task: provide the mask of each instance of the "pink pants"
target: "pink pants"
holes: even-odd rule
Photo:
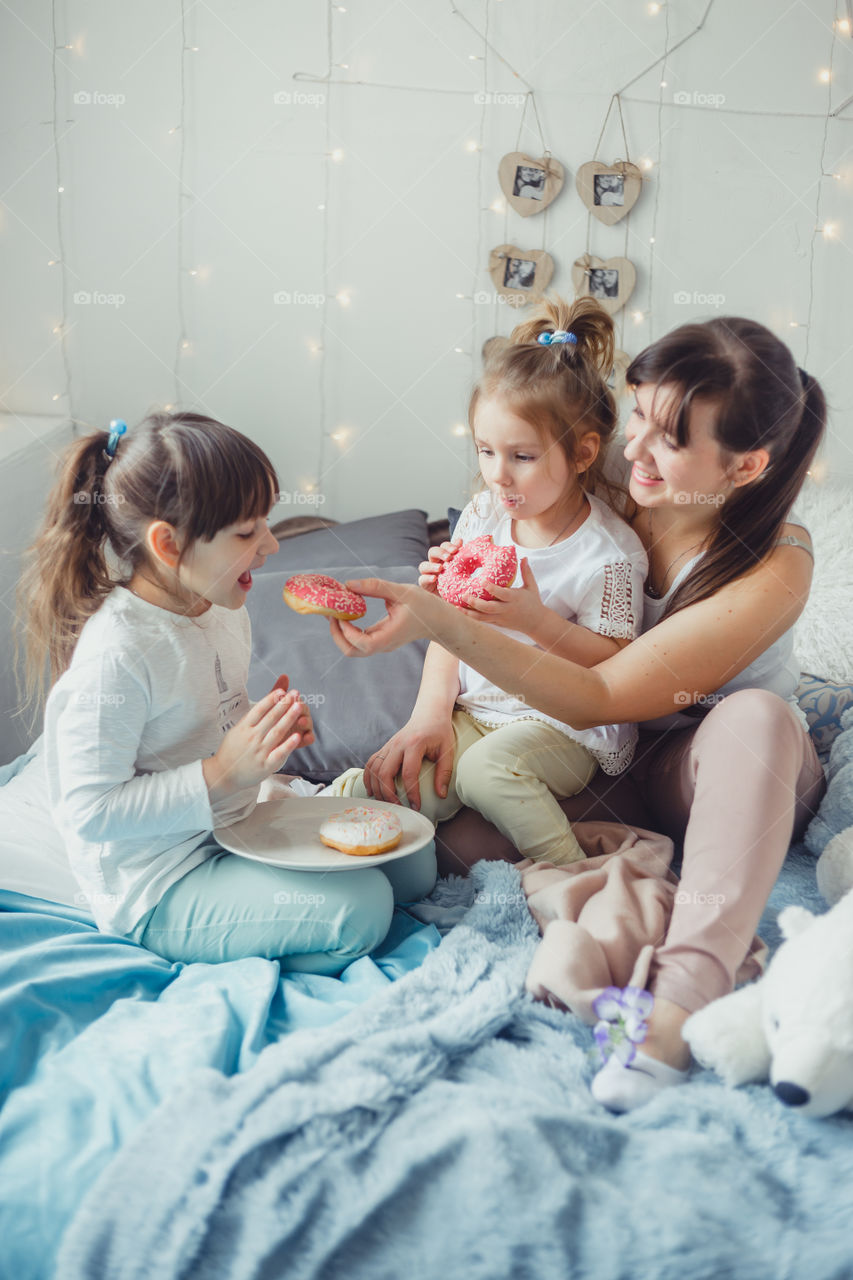
[[[735,972],[745,957],[792,838],[800,836],[817,808],[825,782],[813,743],[788,703],[765,690],[748,689],[726,696],[695,727],[664,734],[642,733],[631,769],[615,780],[599,773],[584,793],[561,803],[570,820],[603,819],[654,828],[684,843],[682,874],[669,927],[652,961],[649,985],[652,992],[692,1012],[733,989]],[[457,872],[483,856],[517,860],[521,855],[482,818],[469,812],[438,828],[440,870]]]

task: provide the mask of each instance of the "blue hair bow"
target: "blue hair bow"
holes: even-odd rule
[[[119,440],[127,431],[127,425],[122,419],[117,419],[110,422],[110,434],[104,452],[111,459],[114,457]]]
[[[577,345],[577,337],[571,332],[561,330],[557,330],[552,332],[546,331],[540,333],[537,340],[539,344],[547,346],[554,344],[566,344]]]

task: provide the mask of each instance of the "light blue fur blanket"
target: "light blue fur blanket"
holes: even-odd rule
[[[167,1098],[115,1157],[86,1196],[64,1239],[57,1275],[62,1280],[337,1280],[565,1280],[586,1275],[601,1280],[774,1280],[853,1276],[853,1118],[810,1121],[783,1107],[765,1085],[730,1091],[704,1071],[627,1117],[606,1114],[589,1096],[591,1031],[574,1017],[537,1005],[522,990],[537,935],[512,865],[480,862],[470,880],[440,883],[432,910],[465,915],[419,967],[331,1026],[295,1032],[263,1050],[254,1066],[231,1079],[212,1069],[198,1070]],[[797,854],[775,894],[776,907],[813,895],[814,861]]]

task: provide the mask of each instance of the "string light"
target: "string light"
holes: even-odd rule
[[[834,238],[837,232],[837,228],[835,224],[830,222],[825,224],[822,229],[822,233],[825,238]]]
[[[457,437],[462,437],[468,435],[468,429],[464,423],[456,423],[452,428],[452,434]]]
[[[337,301],[339,302],[341,306],[348,307],[351,303],[351,296],[348,290],[340,290],[335,296]]]
[[[840,32],[845,35],[849,35],[851,31],[851,25],[850,20],[846,18],[835,20],[834,27]]]
[[[329,154],[331,159],[336,163],[342,162],[345,154],[342,148],[336,148],[327,154]]]
[[[475,153],[481,150],[479,143],[474,140],[468,140],[465,144],[465,149],[470,153]]]

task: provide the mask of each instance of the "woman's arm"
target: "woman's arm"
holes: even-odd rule
[[[604,724],[650,720],[681,709],[724,685],[790,628],[804,607],[811,579],[811,559],[795,547],[779,547],[756,569],[723,588],[711,598],[694,604],[663,621],[612,657],[592,669],[537,650],[490,629],[444,601],[414,587],[371,580],[347,584],[366,595],[383,597],[388,603],[389,616],[365,632],[349,624],[332,623],[332,637],[345,654],[365,656],[390,649],[427,635],[501,688],[513,690],[527,704],[580,730]]]

